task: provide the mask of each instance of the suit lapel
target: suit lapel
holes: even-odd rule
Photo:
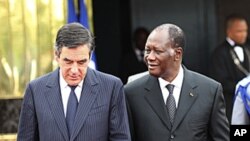
[[[72,134],[72,138],[70,139],[74,140],[74,139],[77,135],[81,129],[85,122],[92,106],[97,96],[98,88],[98,80],[93,70],[89,69],[88,68],[87,74],[84,81],[83,85],[83,89],[81,93],[81,97],[79,103],[76,115],[73,129],[74,129]]]
[[[149,78],[147,82],[146,81],[145,90],[146,91],[145,98],[146,100],[152,108],[162,121],[169,130],[171,128],[171,124],[170,123],[169,118],[166,113],[167,113],[163,99],[162,93],[159,84],[158,79],[154,77],[149,75]]]
[[[52,72],[51,76],[48,80],[46,87],[45,94],[45,96],[47,100],[51,111],[53,115],[59,129],[62,133],[63,137],[64,135],[65,140],[68,140],[69,138],[68,131],[65,119],[64,111],[63,110],[63,106],[61,98],[60,86],[59,81],[59,69],[55,70],[57,71]]]
[[[243,64],[247,71],[249,72],[250,70],[249,68],[250,66],[249,67],[250,60],[249,56],[250,58],[249,54],[250,56],[250,50],[249,52],[248,46],[244,46],[246,47],[243,47],[244,55],[244,59]]]
[[[193,78],[192,74],[184,67],[183,66],[184,70],[184,77],[183,84],[180,96],[178,108],[177,109],[175,118],[172,130],[175,130],[182,121],[183,120],[185,116],[188,112],[197,98],[198,95],[197,94],[194,90],[195,86],[196,88],[197,86],[194,81]]]

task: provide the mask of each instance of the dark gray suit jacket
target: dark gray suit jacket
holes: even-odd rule
[[[59,68],[53,72],[39,78],[29,83],[26,90],[23,103],[22,108],[18,133],[18,141],[74,141],[130,141],[130,136],[127,117],[127,112],[125,104],[125,99],[122,82],[116,77],[90,69],[88,69],[87,74],[84,81],[83,88],[76,115],[74,126],[74,130],[70,138],[68,134],[66,123],[60,91],[59,80]]]
[[[129,113],[130,131],[131,129],[132,140],[137,141],[167,141],[172,139],[175,141],[229,141],[229,125],[226,117],[224,99],[221,86],[219,83],[205,76],[188,70],[184,67],[184,78],[181,92],[178,106],[172,131],[166,107],[163,98],[159,83],[157,78],[150,75],[147,75],[127,84],[125,87],[125,94],[127,98],[127,104]]]

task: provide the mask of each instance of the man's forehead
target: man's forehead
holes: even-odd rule
[[[85,50],[62,50],[61,55],[62,58],[73,59],[81,59],[88,58],[90,54],[89,55],[89,50],[83,51]]]
[[[154,31],[156,32],[152,32],[148,38],[148,41],[152,41],[151,42],[153,41],[160,42],[165,42],[169,40],[169,36],[167,32],[159,31]]]

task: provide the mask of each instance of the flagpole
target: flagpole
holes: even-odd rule
[[[92,0],[85,0],[85,3],[87,8],[88,18],[89,24],[89,28],[92,33],[94,33],[93,18],[93,13]]]

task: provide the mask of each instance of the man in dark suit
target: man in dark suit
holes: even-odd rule
[[[226,117],[224,99],[221,84],[203,75],[189,70],[181,64],[185,45],[185,39],[183,31],[178,26],[171,24],[164,24],[155,28],[150,34],[147,40],[145,48],[145,60],[147,64],[149,73],[129,83],[125,87],[125,93],[127,100],[130,128],[132,140],[137,141],[166,141],[170,140],[179,141],[206,141],[210,140],[217,141],[229,141],[229,124]]]
[[[55,58],[59,65],[59,68],[54,71],[39,78],[29,83],[26,89],[21,112],[17,141],[20,141],[97,141],[130,141],[130,136],[123,87],[121,80],[116,77],[94,70],[88,67],[91,54],[94,48],[94,41],[90,32],[80,24],[76,23],[72,23],[64,25],[57,33],[55,49]]]
[[[220,82],[223,88],[226,105],[226,111],[229,121],[231,121],[232,111],[233,100],[235,92],[235,88],[237,83],[249,74],[250,68],[250,57],[249,46],[246,44],[247,38],[248,27],[247,22],[244,17],[239,15],[233,14],[226,17],[226,32],[227,36],[225,41],[216,48],[215,49],[212,54],[210,66],[210,73],[211,77]]]
[[[144,61],[144,49],[145,43],[149,34],[148,30],[146,28],[142,27],[138,27],[135,31],[133,37],[133,46],[129,52],[124,55],[121,62],[120,69],[120,76],[124,84],[126,83],[129,76],[138,73],[142,72],[147,70],[147,67]]]

